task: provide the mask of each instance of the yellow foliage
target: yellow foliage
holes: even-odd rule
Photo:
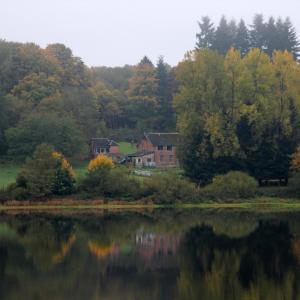
[[[110,246],[102,246],[92,241],[89,241],[88,244],[89,251],[94,255],[99,258],[103,258],[107,256],[116,254],[118,251],[117,245],[113,244]]]
[[[60,164],[61,169],[68,172],[71,177],[75,177],[75,174],[70,163],[66,160],[62,154],[56,151],[52,153],[52,155]]]
[[[300,147],[299,145],[295,153],[293,154],[292,159],[291,170],[297,172],[299,172],[300,170]]]
[[[114,164],[111,158],[108,157],[104,155],[98,155],[95,159],[91,160],[88,166],[88,171],[91,172],[92,172],[100,168],[106,168],[110,169],[113,168]]]
[[[67,242],[63,244],[61,248],[59,253],[53,256],[52,260],[55,264],[60,263],[61,263],[66,256],[69,252],[72,246],[75,242],[76,241],[76,237],[75,235],[71,235],[71,236]]]

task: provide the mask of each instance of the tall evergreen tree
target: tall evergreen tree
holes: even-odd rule
[[[243,19],[241,19],[239,23],[237,28],[237,32],[235,38],[235,42],[234,44],[236,49],[237,49],[241,52],[242,56],[245,56],[248,52],[250,48],[250,38],[249,31]]]
[[[225,17],[223,16],[220,21],[219,25],[215,33],[215,37],[213,45],[213,49],[217,50],[220,54],[226,54],[229,49],[233,46],[234,42],[233,31],[234,33],[234,25],[231,21],[229,25]]]
[[[175,123],[173,110],[172,103],[172,93],[173,91],[172,80],[170,72],[170,68],[164,61],[163,57],[161,55],[158,60],[156,71],[157,85],[158,107],[158,113],[157,124],[156,128],[161,131],[166,131],[171,130],[175,128]]]
[[[253,23],[251,26],[250,34],[251,40],[251,47],[254,48],[259,48],[264,50],[266,46],[266,40],[265,36],[266,32],[266,26],[264,22],[264,18],[263,15],[259,14],[256,14],[254,18]]]
[[[237,25],[234,19],[233,19],[229,22],[228,27],[229,33],[231,45],[231,47],[234,46],[235,40],[237,33]]]
[[[265,52],[271,57],[274,51],[280,49],[285,50],[280,47],[279,40],[278,32],[274,17],[270,17],[269,21],[268,22],[265,26],[265,45],[266,47]]]
[[[196,44],[196,48],[199,49],[211,49],[214,41],[215,29],[213,24],[208,16],[205,16],[201,18],[201,22],[198,22],[199,28],[200,28],[200,32],[196,34],[197,41]]]
[[[297,35],[296,30],[291,21],[289,18],[286,18],[284,22],[279,23],[278,19],[277,26],[279,34],[279,40],[282,41],[282,45],[285,46],[280,49],[282,50],[287,50],[291,53],[293,54],[295,59],[298,59],[300,55],[300,42],[298,39]]]

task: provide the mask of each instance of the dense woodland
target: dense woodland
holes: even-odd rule
[[[199,31],[196,36],[196,49],[187,53],[183,61],[171,68],[160,56],[155,64],[145,56],[136,66],[112,67],[88,67],[63,44],[51,44],[44,49],[34,44],[28,44],[0,41],[0,156],[4,158],[23,159],[32,154],[39,144],[46,143],[53,145],[55,149],[68,157],[87,157],[89,138],[107,136],[118,140],[137,141],[144,131],[159,131],[164,132],[177,130],[182,134],[179,157],[186,175],[199,183],[209,182],[215,175],[232,170],[246,171],[257,179],[288,178],[291,158],[299,143],[300,101],[300,67],[297,61],[300,50],[295,28],[288,18],[284,20],[271,18],[266,22],[262,15],[256,15],[251,25],[247,26],[243,20],[238,23],[222,18],[216,27],[208,17],[203,17],[199,23]]]

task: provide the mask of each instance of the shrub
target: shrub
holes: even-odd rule
[[[237,171],[232,171],[224,175],[219,175],[214,177],[212,183],[201,190],[202,197],[216,200],[220,199],[221,200],[231,200],[243,198],[249,198],[254,196],[257,192],[258,184],[256,180],[252,177],[245,173]]]
[[[70,165],[64,157],[59,153],[54,151],[52,146],[45,144],[39,145],[34,153],[32,158],[28,159],[23,169],[16,179],[16,190],[12,193],[12,197],[16,197],[18,199],[22,199],[22,197],[42,198],[54,195],[64,195],[74,193],[75,185],[75,179],[74,174]]]
[[[103,155],[98,155],[95,159],[91,160],[88,166],[88,172],[86,178],[82,182],[81,187],[82,191],[92,194],[92,195],[103,196],[105,195],[105,191],[109,188],[109,179],[108,177],[111,170],[114,166],[112,159]]]
[[[114,167],[114,165],[112,159],[104,155],[98,155],[95,159],[91,160],[88,166],[88,170],[90,174],[91,173],[95,172],[100,169],[108,169],[108,170]]]
[[[118,166],[120,167],[113,168],[110,172],[108,176],[108,183],[105,193],[104,191],[105,196],[112,197],[118,197],[130,199],[137,199],[142,197],[143,192],[141,186],[141,181],[130,175],[131,171],[127,168],[122,166]]]
[[[191,182],[176,175],[157,175],[151,178],[150,178],[144,182],[144,190],[145,196],[152,199],[154,203],[161,204],[173,204],[177,202],[195,202],[198,198],[198,188]]]
[[[118,197],[136,199],[141,195],[141,191],[140,182],[134,178],[130,176],[130,170],[125,167],[115,166],[110,158],[103,155],[99,155],[89,163],[87,177],[82,181],[81,188],[81,192],[86,194],[87,193],[92,196]]]

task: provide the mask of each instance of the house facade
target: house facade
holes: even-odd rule
[[[100,154],[109,156],[114,157],[114,156],[118,156],[120,152],[119,145],[114,141],[110,139],[106,138],[93,138],[91,141],[91,148],[90,146],[91,157],[93,157],[93,158]]]
[[[152,157],[153,161],[150,161],[148,156],[146,161],[158,167],[171,167],[176,166],[179,164],[177,156],[177,150],[179,139],[179,133],[145,133],[142,139],[138,145],[138,150],[137,154],[139,153],[143,154],[144,153],[152,153]]]

